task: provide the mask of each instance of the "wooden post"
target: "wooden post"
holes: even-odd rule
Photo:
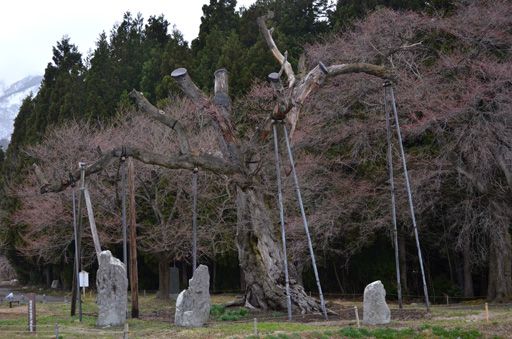
[[[488,304],[486,301],[485,306],[485,311],[486,321],[488,324],[489,320],[489,313]]]
[[[92,205],[88,189],[84,188],[83,192],[90,226],[94,245],[98,260],[99,262],[99,256],[101,251],[101,247],[98,234],[93,211]]]
[[[360,328],[360,321],[358,313],[358,309],[357,306],[354,306],[355,314],[356,319],[357,327]]]
[[[129,326],[128,322],[125,322],[124,326],[123,335],[123,339],[128,339],[129,337]]]
[[[254,336],[258,336],[258,331],[257,322],[257,318],[254,318],[253,326],[254,328]]]
[[[131,292],[132,314],[132,318],[139,318],[138,295],[138,279],[137,256],[136,229],[136,219],[135,196],[135,181],[134,166],[132,157],[128,157],[127,166],[128,164],[128,183],[129,205],[129,218],[130,240],[130,288]]]

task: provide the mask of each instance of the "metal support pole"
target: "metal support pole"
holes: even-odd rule
[[[293,176],[295,189],[303,221],[304,228],[307,236],[309,250],[311,258],[316,281],[319,293],[322,311],[324,316],[327,321],[328,318],[325,303],[320,282],[314,253],[310,234],[308,224],[306,217],[300,190],[299,184],[292,153],[288,137],[288,133],[285,125],[283,123],[283,128],[287,150],[289,158],[290,165],[292,169]]]
[[[197,184],[198,168],[194,168],[193,172],[192,183],[193,206],[192,207],[193,216],[192,225],[192,261],[193,273],[197,266]]]
[[[83,231],[82,207],[82,202],[85,201],[83,192],[85,188],[85,176],[86,164],[83,162],[79,162],[80,174],[80,190],[78,208],[78,240],[79,264],[80,267],[81,263],[81,242]],[[79,275],[77,275],[77,282],[76,297],[79,304],[79,316],[80,322],[82,319],[82,304],[80,292],[79,279]]]
[[[277,121],[274,120],[272,124],[274,137],[275,161],[277,183],[278,193],[278,198],[280,221],[281,230],[281,234],[283,249],[283,257],[285,277],[286,298],[287,302],[288,320],[292,321],[291,299],[289,285],[288,260],[287,256],[286,239],[285,227],[284,212],[282,189],[279,152],[278,141],[277,127],[276,126]]]
[[[387,144],[387,157],[389,177],[391,197],[392,212],[393,232],[393,237],[395,258],[397,289],[399,308],[402,309],[403,307],[402,293],[400,275],[400,271],[399,252],[397,230],[396,210],[395,193],[394,176],[392,156],[391,134],[390,121],[390,116],[386,98],[386,88],[391,85],[389,81],[384,82],[384,96],[385,114],[386,122]]]
[[[79,269],[80,261],[78,241],[77,219],[76,206],[76,197],[75,190],[73,187],[72,194],[72,198],[73,220],[74,238],[75,246],[75,277],[76,281],[75,296],[74,296],[78,302],[79,308],[79,321],[82,322],[82,310],[80,294],[79,281]]]
[[[395,98],[392,86],[389,86],[389,91],[391,99],[392,108],[393,110],[398,139],[402,161],[403,166],[409,205],[414,231],[420,266],[421,271],[422,275],[422,280],[425,299],[426,306],[428,313],[430,310],[430,306],[423,263],[422,253],[421,251],[414,209],[409,179],[402,139],[399,123],[398,114],[397,112]]]

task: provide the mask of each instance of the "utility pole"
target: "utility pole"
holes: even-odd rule
[[[132,318],[139,318],[138,295],[138,279],[137,256],[136,229],[136,219],[135,196],[135,181],[134,166],[132,157],[128,157],[127,163],[128,167],[128,183],[129,205],[129,217],[130,239],[130,287],[131,291],[132,313]]]

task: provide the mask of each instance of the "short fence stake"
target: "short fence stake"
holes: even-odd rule
[[[357,325],[358,328],[360,328],[360,321],[358,313],[358,309],[357,306],[354,306],[355,314]]]
[[[129,334],[129,326],[128,322],[125,322],[124,327],[123,335],[123,339],[128,339],[129,337],[128,332]]]
[[[257,322],[257,318],[254,318],[254,335],[257,336],[258,336]]]
[[[46,294],[43,294],[42,301],[43,304],[47,303],[46,302]]]
[[[486,301],[485,306],[486,323],[487,322],[489,322],[489,315],[488,304]]]
[[[59,328],[58,323],[55,323],[55,330],[54,328],[55,338],[58,339],[59,337]]]
[[[449,305],[449,297],[446,293],[445,295],[446,299],[446,304]]]
[[[146,290],[144,290],[143,293],[144,298],[146,298]]]

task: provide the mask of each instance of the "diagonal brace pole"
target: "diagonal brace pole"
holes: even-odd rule
[[[283,260],[284,264],[285,280],[286,296],[288,316],[288,320],[292,320],[291,300],[289,284],[288,260],[287,256],[286,239],[284,212],[283,202],[282,187],[280,165],[277,128],[276,125],[277,121],[274,120],[272,124],[274,139],[275,160],[278,195],[279,212],[280,218],[281,234],[283,249]]]
[[[402,162],[403,167],[406,186],[407,191],[411,217],[413,225],[418,255],[422,277],[423,288],[424,292],[426,306],[428,313],[430,310],[430,306],[423,262],[423,259],[419,240],[419,236],[417,226],[414,209],[410,184],[409,178],[403,145],[402,138],[397,111],[395,98],[392,86],[388,86],[389,88],[389,93],[391,100],[391,105],[393,110],[395,123]]]
[[[397,285],[397,289],[399,308],[402,309],[403,307],[402,292],[400,276],[399,251],[398,243],[397,226],[396,209],[395,192],[394,175],[392,154],[391,135],[390,118],[390,114],[386,98],[386,89],[390,84],[390,82],[384,82],[384,102],[385,108],[386,128],[387,150],[387,158],[389,177],[391,198],[393,231],[393,237],[395,257],[396,277]]]
[[[193,216],[192,221],[192,261],[193,273],[197,266],[197,186],[198,168],[194,168],[193,172],[192,183],[193,206],[192,207]]]
[[[295,189],[301,213],[304,227],[308,242],[308,245],[311,258],[316,281],[319,293],[320,300],[321,304],[321,308],[324,316],[327,321],[328,318],[325,303],[320,282],[313,248],[307,220],[304,208],[299,185],[298,179],[295,167],[293,156],[291,149],[287,131],[286,127],[283,122],[283,128],[287,150],[288,154],[294,182]]]

